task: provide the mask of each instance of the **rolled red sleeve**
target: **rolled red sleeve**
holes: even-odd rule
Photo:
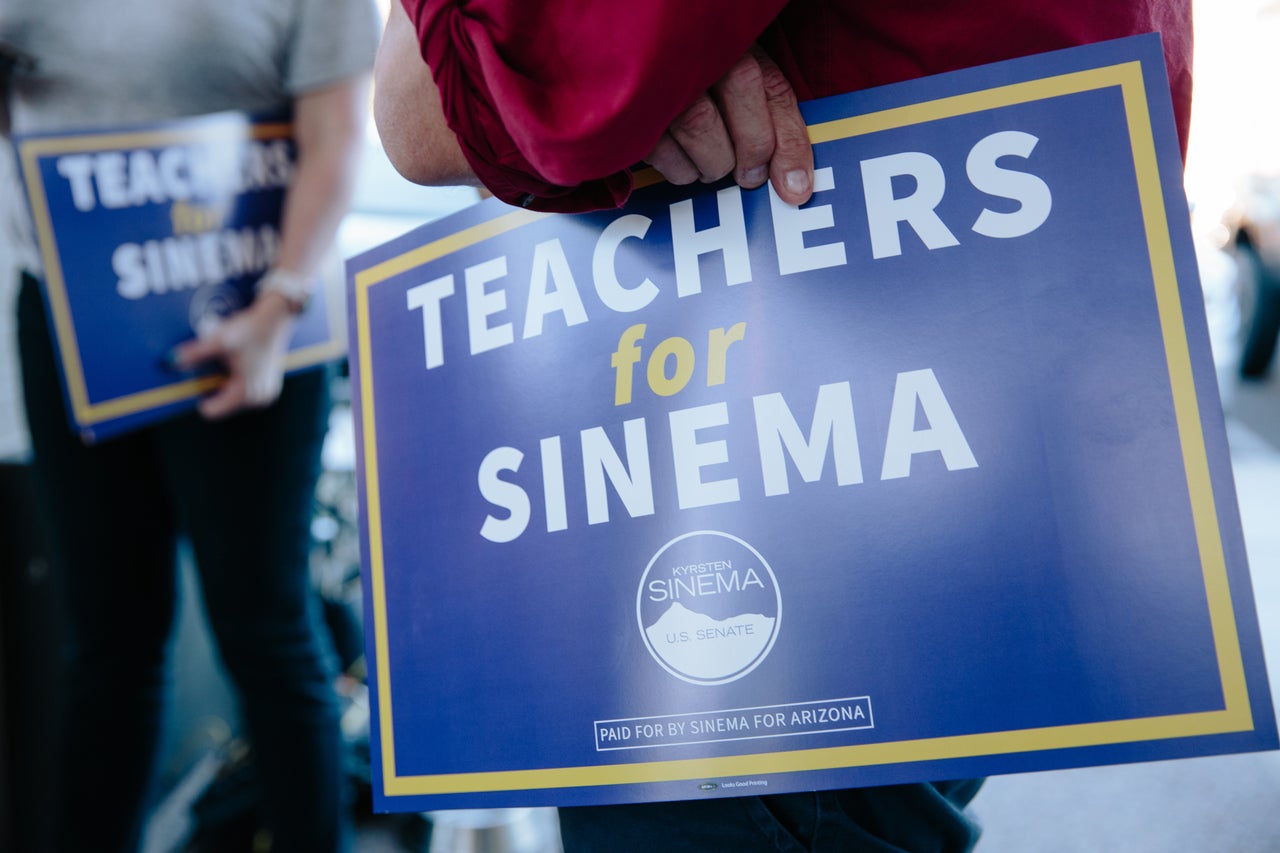
[[[660,0],[623,6],[591,0],[548,0],[514,3],[504,0],[403,0],[440,93],[444,115],[477,177],[504,202],[545,210],[572,211],[619,206],[632,190],[628,168],[646,157],[669,124],[733,65],[785,5],[782,1],[731,4],[706,0]]]
[[[764,44],[804,100],[1076,45],[1153,31],[1163,33],[1179,129],[1185,152],[1191,91],[1191,25],[1189,0],[1046,0],[1031,5],[1023,0],[917,0],[907,7],[864,0],[749,0],[735,4],[720,0],[654,0],[622,6],[589,0],[402,0],[439,89],[446,118],[478,178],[503,200],[537,209],[571,211],[617,206],[627,199],[632,185],[628,168],[643,159],[675,118],[719,79],[764,32]]]

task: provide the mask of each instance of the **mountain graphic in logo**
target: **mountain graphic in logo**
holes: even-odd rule
[[[759,614],[743,614],[720,620],[690,610],[677,601],[671,605],[657,622],[646,630],[650,646],[661,650],[662,658],[673,668],[695,679],[711,681],[744,670],[756,660],[772,635],[776,619]]]

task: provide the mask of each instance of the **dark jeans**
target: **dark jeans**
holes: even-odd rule
[[[964,807],[977,794],[981,779],[807,793],[633,805],[561,808],[559,814],[565,853],[647,853],[660,850],[666,853],[863,853],[957,853],[973,848],[979,829],[964,815]]]
[[[1248,242],[1237,246],[1237,254],[1242,264],[1243,272],[1252,288],[1253,304],[1247,319],[1247,328],[1241,351],[1240,372],[1243,377],[1251,379],[1263,378],[1268,374],[1277,346],[1277,336],[1280,332],[1280,271],[1264,262],[1256,249]]]
[[[336,701],[324,651],[315,634],[308,571],[309,525],[328,408],[327,378],[322,370],[292,376],[276,405],[213,424],[191,414],[93,446],[84,446],[69,428],[37,285],[27,278],[20,293],[19,334],[26,399],[34,447],[37,494],[51,522],[54,568],[63,573],[69,619],[67,728],[62,746],[61,845],[68,851],[127,851],[137,847],[151,791],[167,686],[170,639],[176,612],[176,544],[180,530],[191,540],[209,623],[223,662],[238,691],[274,836],[273,852],[338,850],[345,841],[341,736]]]

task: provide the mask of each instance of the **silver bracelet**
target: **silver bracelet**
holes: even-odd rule
[[[279,268],[271,268],[256,283],[256,294],[261,295],[267,293],[275,293],[284,299],[292,313],[301,314],[306,308],[312,296],[312,280],[303,274]]]

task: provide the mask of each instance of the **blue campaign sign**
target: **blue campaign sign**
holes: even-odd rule
[[[99,440],[193,408],[200,397],[223,381],[219,373],[179,374],[166,366],[166,356],[175,345],[252,300],[256,281],[272,264],[280,242],[279,226],[285,189],[293,170],[295,150],[287,120],[255,120],[246,114],[227,112],[145,126],[25,136],[15,142],[44,269],[44,291],[73,428],[87,440]],[[344,355],[346,340],[342,312],[329,307],[320,287],[298,322],[286,362],[288,370],[307,368]]]
[[[1177,141],[1157,36],[1111,42],[808,103],[819,189],[803,209],[783,205],[767,189],[677,188],[651,180],[623,210],[576,216],[539,215],[489,201],[349,261],[375,742],[374,779],[379,808],[406,809],[670,800],[891,783],[1270,748],[1277,742],[1189,230]]]

